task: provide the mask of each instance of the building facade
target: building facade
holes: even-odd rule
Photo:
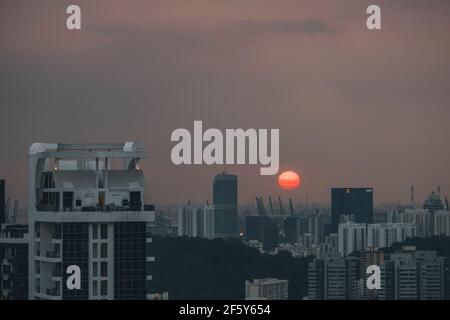
[[[154,258],[151,251],[152,238],[147,229],[153,225],[155,217],[154,206],[144,204],[145,181],[143,171],[138,168],[138,161],[146,157],[144,150],[135,142],[112,144],[48,144],[36,143],[31,146],[29,152],[29,298],[55,300],[70,299],[145,299],[151,295],[152,265]],[[80,288],[70,289],[66,284],[70,273],[66,272],[72,265],[80,269]]]
[[[5,300],[28,300],[28,228],[26,225],[12,224],[2,224],[0,236],[0,264],[1,280],[0,284],[1,294],[0,299]]]
[[[364,223],[368,224],[373,222],[373,188],[332,188],[331,193],[331,197],[332,231],[337,232],[339,221],[339,217],[343,215],[354,217],[356,223]]]
[[[367,245],[367,228],[365,223],[352,223],[348,222],[339,224],[338,231],[338,250],[341,255],[345,257],[355,251],[361,251],[366,249]]]
[[[238,217],[238,180],[236,175],[232,175],[224,172],[215,176],[213,182],[213,202],[215,209],[215,233],[216,237],[226,238],[229,237],[237,237],[238,233],[238,228],[237,223]]]
[[[289,280],[282,280],[274,278],[266,278],[264,279],[255,279],[252,281],[245,281],[245,296],[246,300],[288,300],[288,288]]]

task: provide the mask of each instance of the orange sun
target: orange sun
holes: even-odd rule
[[[292,171],[286,171],[282,173],[281,174],[278,179],[279,186],[283,189],[287,190],[291,190],[295,189],[300,186],[300,181],[301,183],[300,177],[298,174]]]

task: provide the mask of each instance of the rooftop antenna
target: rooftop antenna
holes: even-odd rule
[[[441,187],[439,186],[437,188],[437,192],[440,199],[441,193]]]
[[[410,204],[414,209],[415,205],[415,193],[414,186],[411,186],[410,189]]]
[[[447,211],[449,211],[449,205],[447,196],[445,196],[445,206]]]

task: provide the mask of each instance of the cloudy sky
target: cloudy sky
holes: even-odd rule
[[[409,185],[415,185],[420,202],[437,184],[450,196],[450,0],[345,1],[255,0],[41,1],[0,0],[0,178],[7,179],[8,197],[26,200],[27,150],[32,142],[107,142],[140,141],[151,156],[142,166],[146,170],[148,201],[160,204],[211,199],[212,176],[224,169],[239,175],[239,200],[243,203],[259,195],[282,195],[303,203],[307,191],[311,201],[329,202],[331,186],[374,186],[376,203],[408,199]],[[280,128],[280,169],[292,169],[301,173],[303,180],[302,188],[292,192],[282,191],[277,187],[276,176],[259,176],[259,166],[174,166],[170,159],[171,148],[170,135],[175,128],[192,128],[194,120],[203,120],[204,128]],[[382,31],[368,31],[365,24],[367,5],[377,3],[382,9]],[[65,26],[67,6],[73,3],[80,5],[82,12],[82,31],[68,31]]]

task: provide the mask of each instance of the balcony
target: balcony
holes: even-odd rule
[[[52,296],[59,296],[60,294],[60,289],[58,288],[50,288],[46,289],[46,294]]]
[[[55,277],[62,277],[62,273],[60,269],[54,269],[52,272],[52,276]]]
[[[46,256],[46,257],[51,258],[60,258],[60,256],[61,256],[59,251],[47,251]]]

